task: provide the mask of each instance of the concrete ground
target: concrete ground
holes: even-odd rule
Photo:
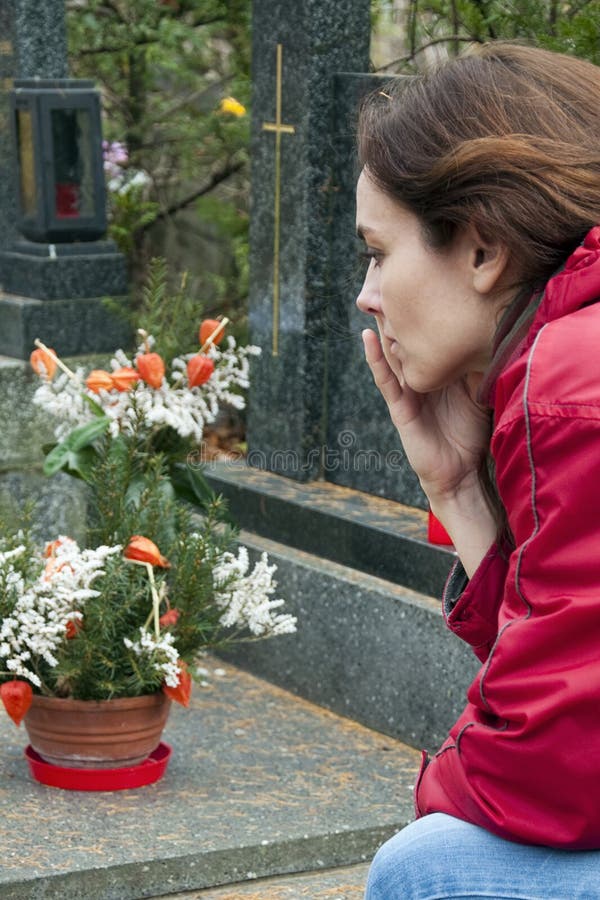
[[[420,754],[389,737],[327,711],[221,661],[209,659],[205,687],[195,685],[190,708],[173,707],[164,738],[174,749],[165,777],[156,784],[134,790],[110,792],[71,792],[33,782],[23,755],[27,734],[0,713],[0,842],[2,846],[0,897],[7,900],[128,900],[188,892],[210,900],[241,897],[268,900],[297,897],[358,899],[363,889],[366,866],[379,845],[413,818],[412,791]]]

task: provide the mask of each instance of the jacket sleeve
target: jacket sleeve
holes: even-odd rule
[[[447,626],[459,637],[470,645],[479,659],[485,663],[498,632],[498,612],[503,596],[508,566],[508,555],[506,546],[494,543],[469,581],[460,560],[456,562],[451,571],[445,586],[442,598],[442,607]]]
[[[497,599],[501,572],[488,578],[500,564],[493,548],[448,617],[450,626],[488,657],[468,690],[466,707],[440,751],[422,768],[415,792],[416,815],[440,811],[471,822],[510,840],[566,848],[600,848],[600,805],[596,796],[600,777],[600,567],[598,543],[600,532],[600,406],[586,410],[548,405],[530,408],[521,419],[511,421],[497,442],[497,471],[505,474],[500,486],[516,545],[506,565],[500,606]]]

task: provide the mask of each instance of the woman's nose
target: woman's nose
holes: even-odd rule
[[[356,300],[356,304],[360,311],[369,315],[375,315],[381,312],[380,295],[376,277],[373,271],[373,263],[371,263],[367,272],[360,292]]]

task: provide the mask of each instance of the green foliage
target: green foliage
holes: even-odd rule
[[[589,60],[597,65],[600,65],[600,2],[596,0],[590,0],[590,2],[581,4],[579,9],[573,10],[572,14],[559,18],[556,24],[556,36],[549,35],[545,40],[540,35],[540,41],[551,49],[559,49]]]
[[[182,275],[178,289],[170,290],[168,282],[168,269],[165,259],[155,258],[150,261],[147,280],[142,290],[140,308],[135,314],[135,321],[139,323],[140,327],[155,338],[156,343],[153,349],[165,360],[199,350],[199,328],[203,315],[202,303],[197,297],[191,296],[187,289],[188,281],[187,272]]]
[[[128,561],[119,553],[109,557],[104,566],[104,573],[93,582],[93,590],[85,600],[83,620],[60,644],[55,654],[56,665],[32,654],[28,664],[41,680],[43,693],[85,700],[99,700],[146,694],[160,690],[164,677],[156,667],[152,655],[139,655],[124,642],[139,640],[141,624],[148,625],[153,607],[152,593],[146,567]],[[188,508],[181,507],[168,513],[168,507],[160,496],[160,484],[146,484],[142,497],[134,504],[124,503],[125,520],[121,525],[113,520],[113,531],[104,535],[112,542],[123,538],[131,521],[148,526],[146,533],[167,547],[171,568],[154,570],[154,581],[159,594],[161,615],[171,608],[171,596],[178,614],[177,621],[160,629],[171,633],[180,659],[193,668],[199,649],[226,645],[239,636],[220,624],[222,611],[215,601],[212,571],[224,551],[234,549],[236,530],[229,527],[220,527],[220,512],[218,503],[207,509],[206,516],[195,523]],[[0,522],[0,548],[4,552],[23,545],[27,552],[17,557],[15,569],[26,583],[31,584],[39,579],[44,562],[28,530],[15,531]],[[0,563],[0,618],[12,615],[17,595],[12,579]],[[162,519],[165,512],[174,529],[170,535]],[[0,680],[11,679],[10,672],[0,672]]]
[[[217,505],[207,511],[207,515],[200,522],[193,522],[187,510],[182,511],[182,531],[187,537],[172,550],[176,565],[173,569],[170,587],[171,594],[176,600],[176,607],[181,615],[173,629],[177,637],[177,644],[182,658],[189,663],[193,662],[198,646],[217,647],[230,641],[232,636],[225,633],[219,622],[222,612],[214,603],[213,595],[212,570],[222,552],[233,548],[236,532],[233,528],[219,528],[220,511]]]
[[[248,238],[249,216],[247,211],[232,203],[224,203],[214,196],[208,195],[199,199],[197,207],[200,219],[211,223],[215,233],[216,240],[227,242],[230,248],[231,260],[230,271],[225,275],[207,273],[207,282],[212,289],[212,298],[211,307],[218,309],[233,320],[236,340],[247,341],[245,323],[239,318],[243,299],[247,296],[249,283],[249,265]]]
[[[144,568],[126,562],[121,556],[109,558],[103,578],[95,586],[101,588],[99,596],[89,598],[85,604],[85,622],[76,635],[62,644],[57,667],[48,669],[44,679],[48,688],[55,694],[85,700],[100,700],[126,696],[137,696],[160,690],[161,678],[154,669],[149,658],[140,657],[124,648],[123,636],[136,637],[140,623],[145,620],[152,603],[148,585],[148,578]],[[118,602],[107,602],[107,597],[118,598]]]
[[[112,191],[109,202],[111,218],[110,234],[129,258],[135,286],[143,282],[150,255],[163,255],[164,225],[185,208],[193,208],[201,196],[213,196],[231,227],[220,233],[221,254],[228,261],[217,263],[213,273],[228,281],[223,292],[230,302],[243,303],[240,289],[237,210],[245,209],[248,185],[247,168],[249,129],[248,115],[240,118],[218,112],[221,99],[231,94],[247,107],[250,96],[250,0],[86,0],[66,5],[71,69],[74,76],[93,78],[101,87],[104,116],[104,136],[109,142],[122,141],[128,149],[127,174],[143,173],[145,182]],[[222,300],[213,294],[205,263],[200,260],[196,275],[212,304]],[[202,230],[210,234],[214,220],[202,217]],[[241,212],[240,221],[245,224],[247,216]]]
[[[102,435],[106,432],[110,424],[110,419],[103,415],[90,422],[75,429],[63,441],[53,447],[48,453],[45,459],[43,469],[45,475],[50,476],[62,470],[89,482],[96,455],[92,445]]]
[[[109,219],[109,225],[108,234],[115,242],[123,254],[128,258],[134,257],[136,250],[136,242],[138,235],[156,220],[160,210],[160,205],[156,200],[145,199],[145,186],[135,185],[130,187],[125,191],[108,191]]]
[[[600,64],[600,46],[598,40],[600,29],[600,0],[410,0],[405,9],[405,18],[401,26],[406,36],[407,51],[404,56],[383,66],[389,72],[395,64],[396,71],[409,72],[421,69],[427,60],[427,50],[435,49],[456,56],[470,41],[479,42],[490,40],[520,40],[560,52],[566,52]],[[377,24],[385,17],[386,5],[382,0],[373,0],[372,6]]]

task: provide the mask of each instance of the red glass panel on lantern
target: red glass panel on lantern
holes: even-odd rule
[[[55,194],[55,214],[57,218],[73,218],[92,215],[94,211],[93,194],[93,162],[91,157],[90,130],[91,126],[89,110],[85,109],[64,109],[60,108],[51,110],[51,122]]]

